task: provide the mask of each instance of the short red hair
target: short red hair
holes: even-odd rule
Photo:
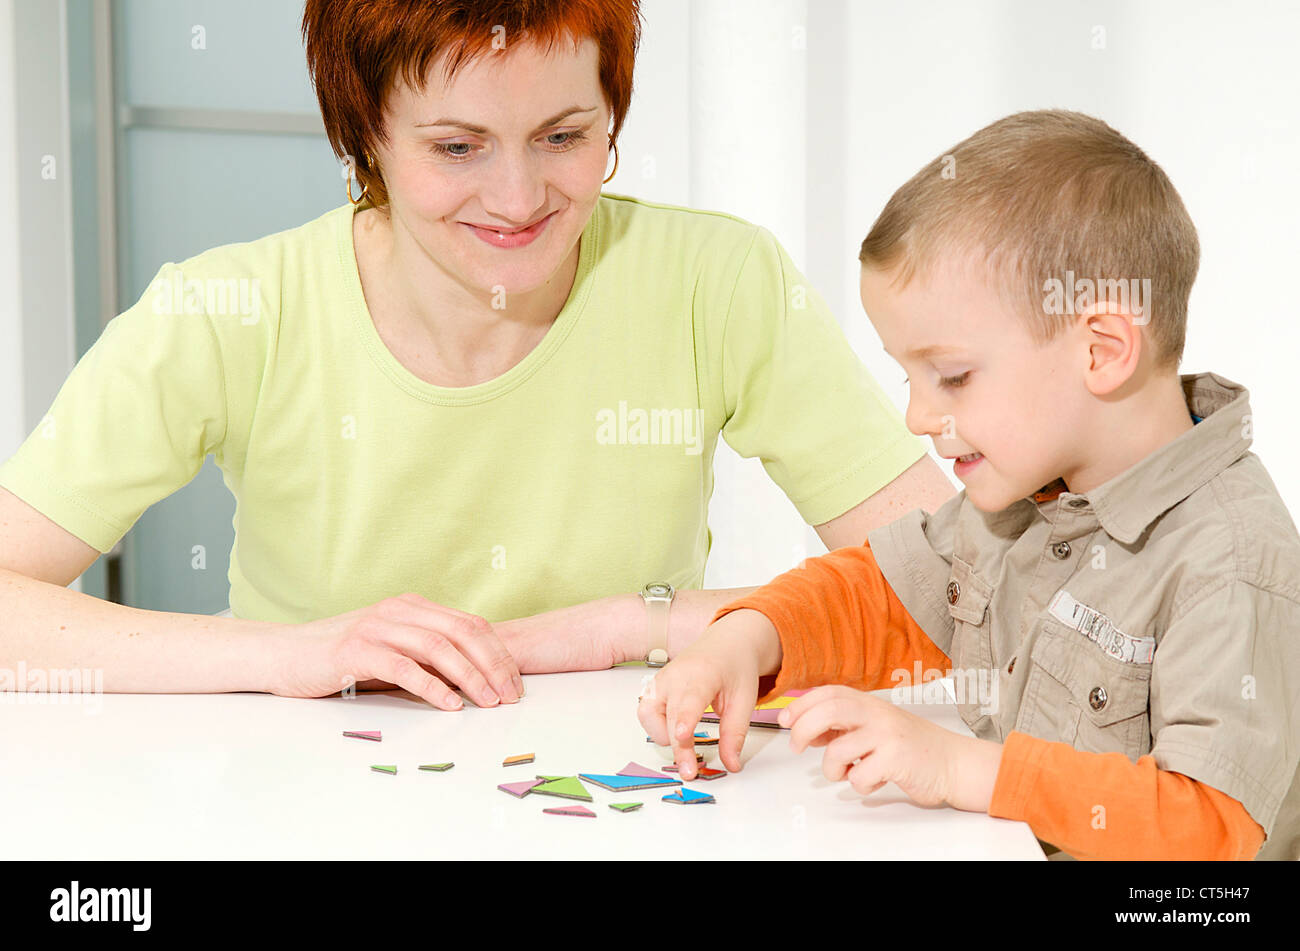
[[[440,54],[448,53],[443,76],[449,82],[463,65],[490,50],[501,26],[511,45],[526,39],[547,52],[564,39],[576,44],[590,37],[599,46],[599,78],[613,117],[612,137],[616,141],[629,108],[632,94],[634,62],[641,35],[640,0],[348,0],[306,0],[302,24],[307,63],[318,97],[326,132],[334,151],[341,159],[352,155],[358,179],[375,206],[387,204],[388,198],[382,179],[364,158],[375,142],[387,140],[382,107],[399,74],[411,88],[424,89],[429,66]]]

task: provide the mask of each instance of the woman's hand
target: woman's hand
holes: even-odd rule
[[[743,608],[723,616],[657,674],[638,704],[638,718],[650,737],[659,745],[672,745],[681,779],[692,780],[697,772],[693,734],[706,707],[711,704],[720,717],[720,755],[726,768],[732,772],[741,770],[740,755],[757,695],[759,676],[774,671],[780,662],[780,642],[776,629],[764,614]]]
[[[479,707],[515,702],[524,694],[518,666],[490,624],[483,618],[436,604],[415,594],[404,594],[337,616],[288,627],[283,656],[270,693],[292,697],[324,697],[353,685],[361,689],[398,686],[444,710],[460,710],[464,703],[449,685],[458,685]]]

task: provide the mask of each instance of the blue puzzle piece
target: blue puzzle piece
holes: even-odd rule
[[[671,777],[659,776],[654,777],[595,774],[579,774],[580,779],[613,791],[656,788],[679,785],[681,781]]]

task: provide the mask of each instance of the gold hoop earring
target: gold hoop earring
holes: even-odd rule
[[[364,185],[361,195],[354,199],[352,196],[352,183],[354,175],[351,172],[347,177],[346,183],[348,199],[354,205],[359,205],[367,196],[369,185]],[[366,160],[369,167],[373,165],[373,158],[366,152]],[[359,175],[357,179],[359,182]]]
[[[615,164],[614,169],[606,179],[604,179],[602,184],[607,184],[617,174],[619,158],[617,144],[611,137],[610,141],[615,157]]]

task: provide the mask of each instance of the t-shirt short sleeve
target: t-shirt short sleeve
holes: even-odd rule
[[[197,474],[207,454],[218,451],[227,425],[224,379],[219,348],[210,320],[199,305],[187,310],[175,264],[165,264],[137,303],[110,321],[99,338],[74,367],[44,418],[0,471],[0,485],[100,552],[109,551],[150,505],[182,487]]]
[[[769,476],[785,493],[809,525],[820,524],[841,515],[889,483],[926,454],[925,444],[907,430],[901,415],[854,352],[824,300],[796,268],[785,250],[766,229],[759,227],[741,266],[727,314],[723,342],[722,386],[726,417],[721,434],[742,457],[759,457]]]

